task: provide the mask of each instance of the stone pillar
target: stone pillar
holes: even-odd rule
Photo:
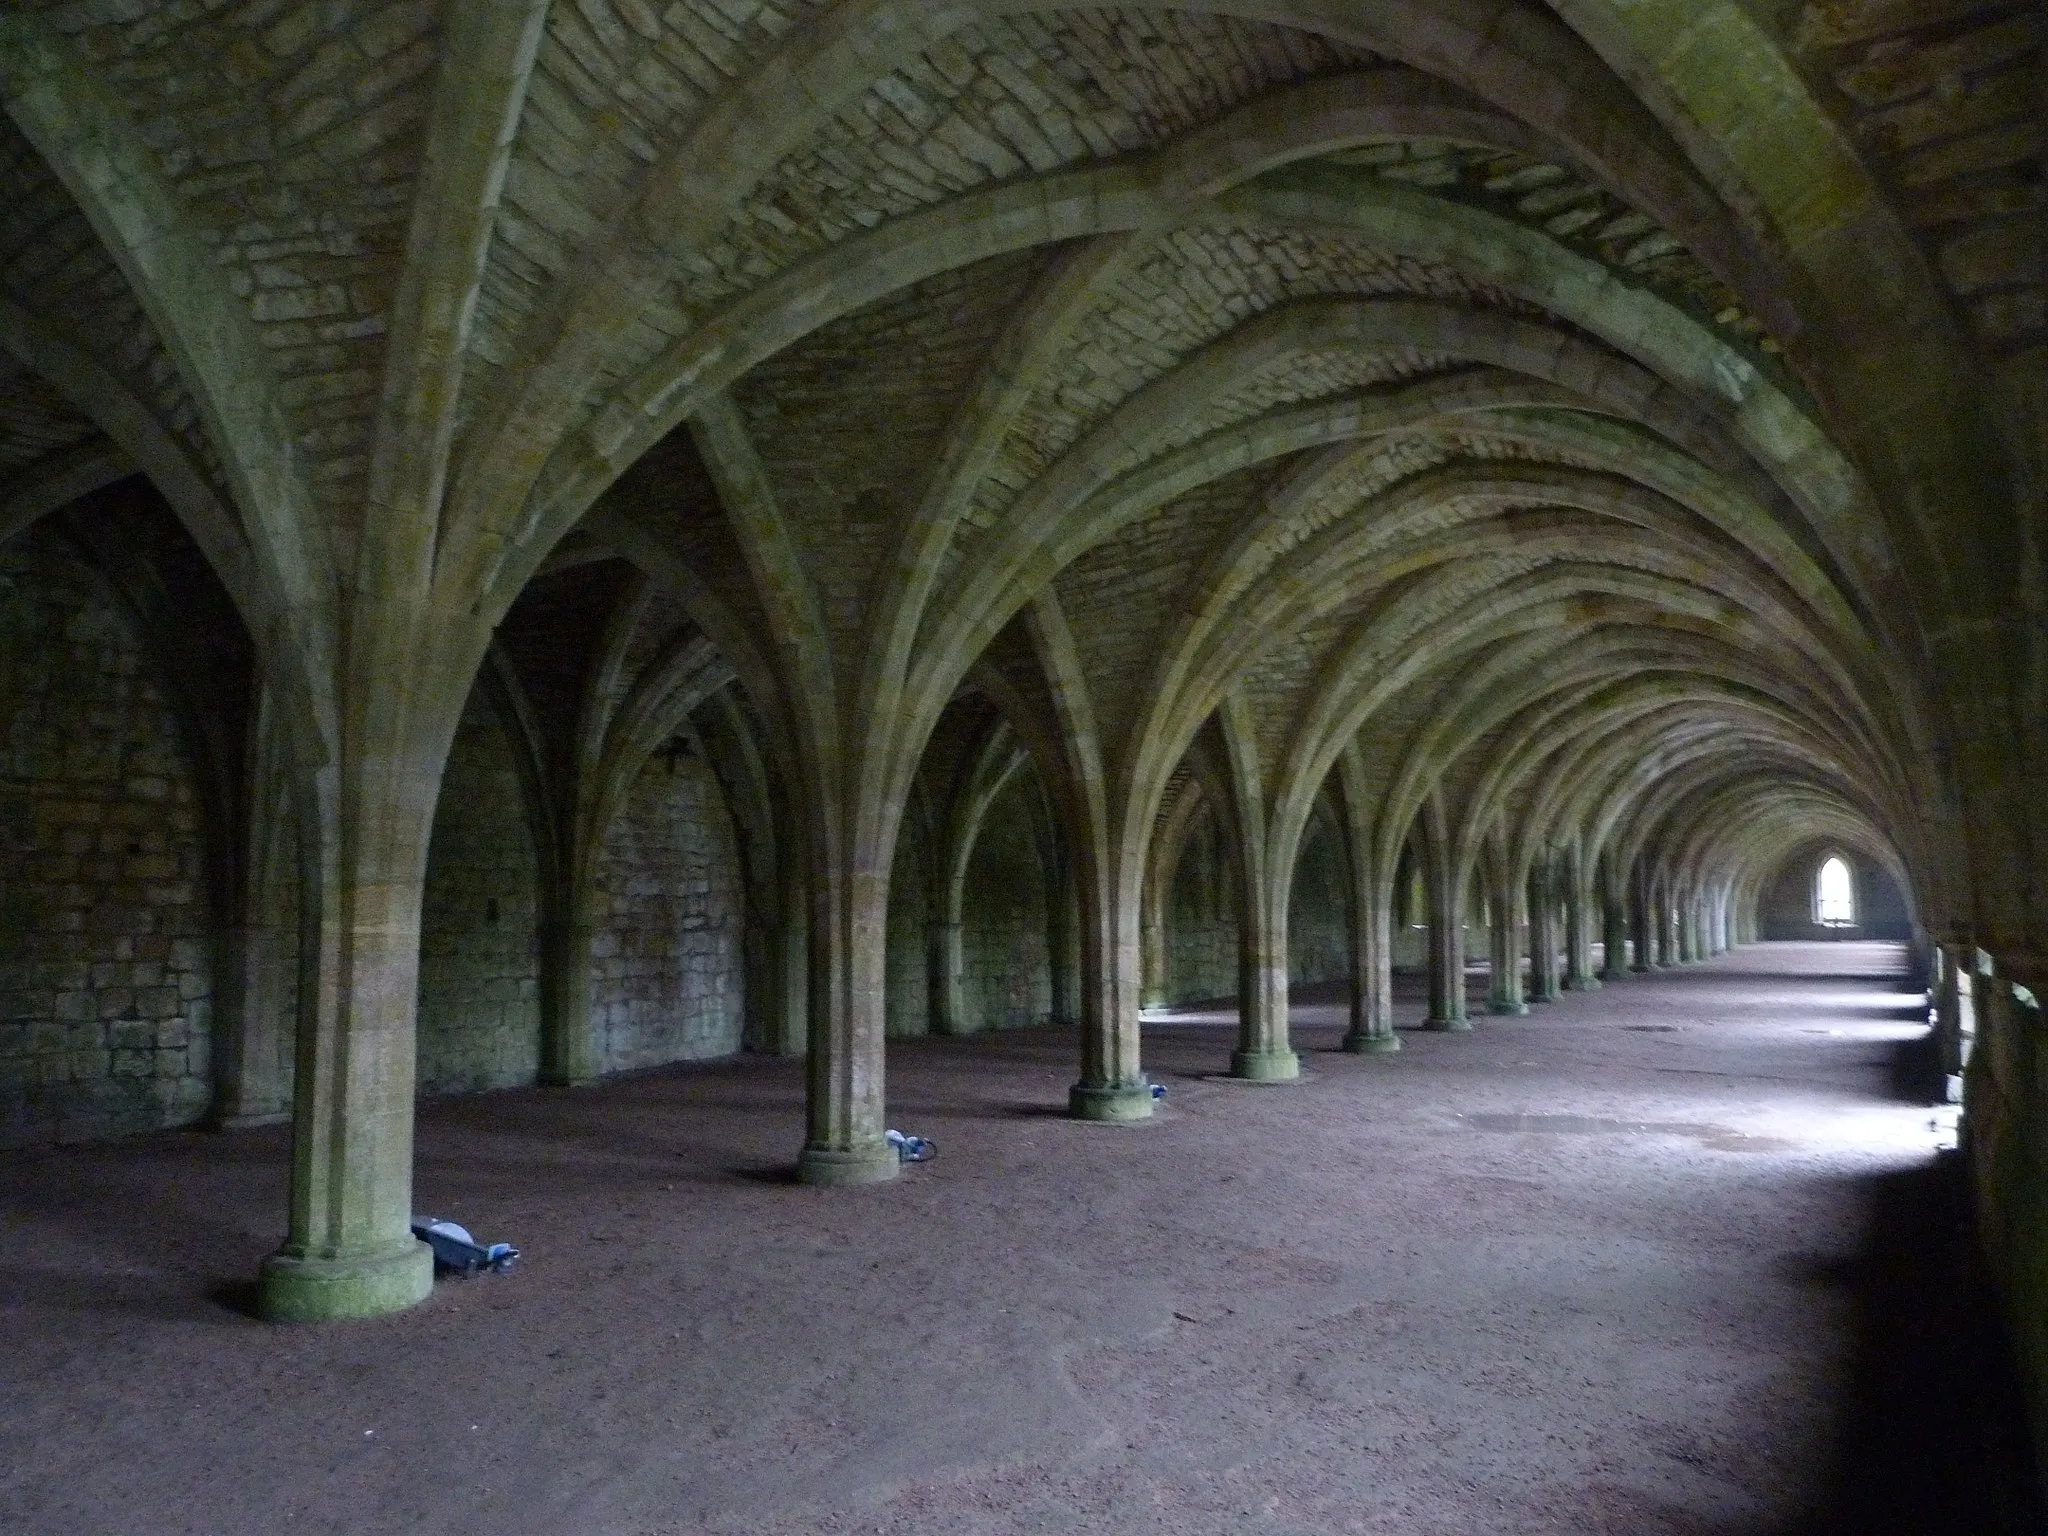
[[[1580,846],[1575,842],[1568,851],[1567,922],[1566,944],[1568,968],[1564,986],[1572,990],[1594,990],[1600,986],[1592,962],[1592,901],[1589,877]]]
[[[286,936],[264,917],[253,913],[249,919],[228,926],[219,945],[219,1001],[216,1011],[215,1100],[207,1122],[215,1129],[230,1130],[280,1123],[290,1118],[290,1087],[285,1078],[284,968],[288,952]]]
[[[748,1006],[752,1017],[748,1048],[779,1057],[801,1057],[804,1053],[804,965],[802,949],[804,930],[801,924],[779,923],[751,914],[746,927],[746,942],[750,956]]]
[[[779,860],[781,903],[780,921],[773,925],[774,945],[769,962],[772,976],[774,1017],[771,1022],[775,1054],[785,1057],[806,1056],[809,1047],[808,876],[799,848],[786,848]]]
[[[870,850],[859,864],[850,858],[834,867],[833,850],[828,845],[813,852],[807,958],[809,963],[806,1143],[798,1158],[799,1181],[821,1187],[886,1182],[900,1175],[900,1158],[886,1139],[884,1094],[887,902],[891,870],[887,859]]]
[[[952,920],[931,921],[927,925],[927,962],[929,995],[932,1001],[932,1033],[957,1037],[968,1032],[965,1016],[963,977],[962,923],[957,918],[958,909],[955,905]]]
[[[1536,862],[1529,879],[1530,907],[1531,1001],[1547,1003],[1556,1001],[1561,994],[1561,979],[1558,961],[1558,930],[1556,893],[1553,871],[1547,856],[1541,856]]]
[[[1080,849],[1075,863],[1080,916],[1081,1077],[1069,1093],[1069,1113],[1078,1119],[1123,1122],[1150,1117],[1153,1107],[1151,1088],[1140,1066],[1140,896],[1143,886],[1143,848],[1115,850]]]
[[[1342,1048],[1354,1054],[1378,1054],[1398,1051],[1401,1043],[1394,1031],[1391,998],[1391,893],[1368,865],[1361,839],[1354,839],[1353,898],[1349,908],[1351,930],[1350,1023]]]
[[[1934,947],[1935,972],[1931,1006],[1934,1027],[1945,1078],[1962,1074],[1968,1057],[1962,1016],[1963,996],[1963,969],[1971,957],[1966,947],[1952,944],[1940,944]]]
[[[207,1122],[216,1129],[229,1130],[283,1122],[291,1117],[292,1089],[289,1074],[295,1020],[286,1016],[287,970],[297,949],[297,936],[280,925],[281,905],[299,877],[299,838],[273,702],[259,689],[244,771],[248,786],[243,836],[234,840],[232,910],[218,943],[212,1061],[215,1091]]]
[[[1467,1014],[1464,978],[1464,939],[1461,906],[1453,889],[1453,876],[1445,866],[1449,861],[1447,853],[1439,852],[1430,873],[1429,953],[1430,957],[1428,1029],[1460,1032],[1471,1028]]]
[[[1504,855],[1496,863],[1490,902],[1492,921],[1489,936],[1489,955],[1493,973],[1488,1011],[1507,1016],[1525,1015],[1529,1011],[1523,990],[1519,936],[1521,913],[1513,881],[1505,875],[1506,861]]]
[[[1621,896],[1610,889],[1603,892],[1602,904],[1604,954],[1600,977],[1603,982],[1610,983],[1624,979],[1629,975],[1628,952],[1630,924],[1627,904]]]
[[[301,948],[291,1191],[287,1240],[263,1265],[257,1296],[261,1313],[272,1320],[303,1321],[375,1315],[415,1304],[432,1289],[432,1251],[410,1233],[420,912],[428,832],[439,783],[439,760],[381,765],[312,844],[304,863]]]
[[[1168,998],[1167,958],[1164,913],[1166,891],[1160,890],[1143,908],[1140,933],[1141,951],[1141,987],[1139,1004],[1142,1009],[1165,1007]]]
[[[1069,1024],[1078,1022],[1080,1011],[1078,1000],[1078,923],[1070,868],[1062,857],[1054,862],[1055,877],[1048,891],[1048,955],[1051,1022]]]
[[[1385,1054],[1401,1049],[1393,1025],[1391,981],[1394,882],[1400,863],[1397,853],[1391,870],[1380,870],[1374,811],[1380,799],[1373,794],[1352,742],[1341,755],[1338,768],[1350,890],[1348,902],[1350,1013],[1343,1049],[1353,1054]]]
[[[1652,969],[1651,953],[1655,926],[1647,879],[1640,869],[1632,869],[1627,880],[1627,891],[1633,952],[1629,968],[1632,972],[1643,973]]]
[[[1240,1037],[1231,1060],[1231,1075],[1254,1081],[1287,1081],[1300,1077],[1300,1062],[1289,1041],[1287,923],[1292,869],[1279,870],[1268,860],[1248,875],[1240,907]]]

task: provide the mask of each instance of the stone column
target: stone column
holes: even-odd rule
[[[798,1160],[799,1181],[821,1187],[886,1182],[900,1176],[900,1157],[886,1140],[884,1095],[887,903],[891,870],[878,850],[863,850],[860,857],[836,860],[830,845],[813,845],[809,937],[807,1138]]]
[[[932,1000],[932,1033],[957,1037],[967,1033],[963,985],[962,923],[949,891],[949,906],[952,910],[947,919],[929,922],[927,926],[927,962],[929,994]]]
[[[779,1057],[801,1057],[804,1053],[803,1019],[804,968],[801,949],[803,933],[802,925],[777,922],[750,912],[744,933],[748,956],[748,1049]]]
[[[1047,912],[1050,1022],[1072,1024],[1079,1021],[1078,989],[1078,959],[1076,948],[1078,924],[1071,875],[1064,858],[1054,861],[1055,878],[1048,892]]]
[[[1289,1039],[1287,922],[1292,870],[1277,870],[1271,860],[1261,860],[1248,872],[1240,906],[1240,1037],[1231,1060],[1231,1075],[1254,1081],[1288,1081],[1299,1077],[1300,1065]]]
[[[1654,914],[1647,877],[1638,867],[1630,871],[1627,886],[1633,955],[1629,968],[1633,973],[1645,973],[1653,968],[1652,951],[1655,932]]]
[[[1599,987],[1592,963],[1592,918],[1589,882],[1581,848],[1575,842],[1568,851],[1567,922],[1566,942],[1568,969],[1564,985],[1571,990],[1593,990]]]
[[[1555,1002],[1561,994],[1561,980],[1558,959],[1558,930],[1556,893],[1552,867],[1546,854],[1537,860],[1529,880],[1530,904],[1531,1000],[1535,1002]]]
[[[1449,855],[1439,852],[1429,875],[1430,912],[1429,916],[1430,990],[1427,1029],[1460,1032],[1471,1028],[1467,1014],[1464,979],[1464,939],[1462,917],[1453,889],[1453,876],[1446,867]]]
[[[432,1251],[410,1233],[420,911],[427,841],[446,743],[438,756],[422,753],[407,764],[367,763],[347,799],[315,835],[304,864],[292,1175],[287,1240],[265,1263],[259,1281],[259,1309],[270,1320],[299,1321],[366,1316],[396,1310],[425,1298],[432,1286]]]
[[[1348,904],[1350,1015],[1343,1048],[1354,1055],[1398,1052],[1401,1044],[1394,1030],[1391,994],[1393,879],[1400,863],[1383,875],[1379,867],[1373,808],[1376,804],[1352,743],[1340,758],[1339,771],[1350,893]]]
[[[1600,977],[1603,982],[1614,982],[1626,978],[1629,973],[1627,954],[1630,927],[1627,903],[1609,882],[1602,895],[1603,936],[1604,954]]]
[[[283,1017],[285,970],[288,952],[286,937],[264,916],[253,914],[246,920],[229,925],[218,948],[220,981],[215,1052],[215,1100],[207,1121],[214,1129],[229,1130],[280,1123],[290,1118],[290,1086],[285,1079],[286,1032],[290,1022]]]
[[[1167,958],[1164,915],[1166,893],[1161,889],[1154,899],[1145,903],[1142,914],[1140,932],[1142,975],[1139,1004],[1141,1008],[1158,1008],[1166,1005],[1168,995],[1167,978]]]
[[[1960,945],[1940,944],[1934,947],[1935,971],[1931,1009],[1944,1075],[1951,1077],[1963,1072],[1967,1058],[1961,1012],[1963,998],[1960,979],[1967,951]]]
[[[801,855],[793,848],[780,856],[778,874],[781,905],[778,921],[772,925],[773,945],[768,961],[771,979],[773,1016],[769,1021],[774,1054],[785,1057],[800,1057],[808,1054],[808,1004],[809,982],[808,945],[808,880]]]
[[[207,1122],[216,1129],[227,1130],[279,1123],[290,1118],[293,1091],[288,1075],[296,1020],[286,1016],[287,965],[292,963],[298,937],[281,925],[281,907],[299,876],[297,827],[273,702],[259,689],[244,770],[247,783],[244,835],[233,840],[232,912],[219,939],[213,1057],[214,1095]],[[230,839],[218,843],[225,855]]]
[[[1391,894],[1367,864],[1362,851],[1353,859],[1353,899],[1348,910],[1351,924],[1350,1022],[1342,1047],[1353,1054],[1378,1054],[1398,1051],[1401,1045],[1393,1026],[1391,995]]]
[[[1489,955],[1493,972],[1488,1011],[1507,1016],[1525,1015],[1529,1012],[1523,989],[1520,947],[1521,911],[1513,881],[1505,874],[1506,860],[1504,855],[1497,861],[1490,904],[1493,919],[1489,936]]]
[[[1140,899],[1143,886],[1143,848],[1103,849],[1077,842],[1076,873],[1080,918],[1081,1079],[1069,1090],[1069,1113],[1083,1120],[1123,1122],[1150,1117],[1153,1105],[1150,1085],[1140,1067]]]

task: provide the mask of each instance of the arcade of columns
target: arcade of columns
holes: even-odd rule
[[[1053,913],[1052,1012],[1078,1023],[1076,1117],[1148,1115],[1139,1012],[1172,859],[1197,814],[1219,827],[1239,897],[1242,1077],[1287,1079],[1291,877],[1316,829],[1342,849],[1354,1051],[1390,1051],[1394,908],[1423,891],[1433,1027],[1465,1028],[1464,914],[1487,910],[1496,1010],[1547,997],[1637,968],[1700,958],[1754,937],[1759,896],[1792,844],[1824,837],[1897,881],[1950,1039],[1975,1033],[1967,1102],[1988,1227],[2029,1360],[2048,1367],[2034,993],[2048,988],[2048,749],[2041,549],[2048,381],[2043,22],[2038,6],[1866,0],[1756,10],[1727,0],[1242,0],[1099,10],[1011,0],[183,0],[25,0],[0,18],[7,221],[0,228],[0,541],[65,518],[182,674],[219,918],[213,1118],[229,1124],[276,1110],[286,1057],[295,1149],[289,1229],[261,1284],[272,1317],[362,1316],[424,1296],[429,1255],[409,1234],[422,888],[446,760],[473,694],[514,725],[541,873],[541,1080],[593,1077],[591,870],[635,774],[679,741],[715,761],[743,847],[752,1043],[809,1058],[801,1177],[818,1184],[887,1180],[884,938],[907,817],[928,829],[934,1024],[958,1023],[962,892],[978,826],[998,792],[1028,773]],[[283,867],[296,919],[267,896]]]

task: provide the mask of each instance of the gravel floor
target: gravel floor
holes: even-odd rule
[[[1253,1087],[1218,1078],[1232,1040],[1228,1014],[1185,1012],[1146,1021],[1148,1066],[1171,1093],[1155,1123],[1111,1129],[1061,1118],[1075,1047],[1066,1030],[891,1043],[895,1123],[939,1139],[941,1157],[884,1189],[818,1192],[788,1182],[803,1094],[798,1065],[740,1060],[566,1092],[516,1091],[427,1106],[419,1123],[419,1205],[525,1250],[515,1275],[442,1285],[421,1309],[368,1323],[280,1330],[247,1318],[248,1280],[283,1226],[285,1134],[179,1135],[0,1157],[0,1529],[12,1533],[197,1533],[1082,1532],[1717,1533],[2029,1529],[2013,1434],[1970,1427],[2010,1406],[1946,1164],[1954,1117],[1902,1094],[1922,1001],[1895,989],[1896,949],[1850,945],[1764,945],[1445,1036],[1405,1028],[1397,1057],[1345,1057],[1333,1002],[1296,1005],[1303,1083]]]

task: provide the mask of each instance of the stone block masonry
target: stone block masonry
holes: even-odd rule
[[[54,535],[38,532],[0,547],[0,1146],[65,1141],[186,1124],[201,1117],[210,1101],[213,956],[197,793],[171,708],[146,673],[144,654],[108,589]]]
[[[744,899],[733,829],[715,778],[700,758],[682,755],[652,759],[641,772],[607,835],[598,870],[597,930],[593,938],[591,1003],[602,1071],[611,1072],[736,1053],[741,1047],[744,1013]]]
[[[538,1073],[540,1041],[538,864],[510,742],[480,692],[473,692],[450,752],[431,841],[422,912],[417,1084],[422,1094],[471,1091],[533,1083]]]

